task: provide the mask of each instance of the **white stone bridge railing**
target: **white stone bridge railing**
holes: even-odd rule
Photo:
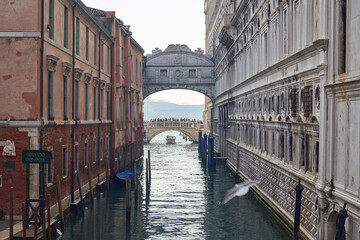
[[[200,121],[185,120],[167,119],[168,120],[149,121],[145,121],[144,124],[144,142],[150,142],[151,139],[160,133],[167,131],[173,130],[181,132],[185,135],[191,138],[194,142],[198,142],[198,133],[203,127],[203,123]]]

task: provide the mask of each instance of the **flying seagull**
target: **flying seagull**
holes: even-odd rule
[[[225,204],[226,203],[236,196],[242,196],[246,194],[251,186],[259,183],[261,181],[259,180],[250,180],[252,181],[248,181],[237,184],[235,184],[235,186],[227,191],[225,196],[224,197],[221,202],[221,204]]]

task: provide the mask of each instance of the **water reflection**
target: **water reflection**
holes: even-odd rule
[[[151,187],[146,186],[144,176],[140,181],[138,202],[133,200],[130,224],[126,224],[126,213],[125,192],[123,188],[112,188],[110,192],[103,195],[98,195],[93,204],[89,204],[85,217],[79,216],[71,218],[67,223],[63,239],[192,239],[286,239],[278,229],[249,194],[240,198],[234,198],[225,205],[218,205],[226,191],[234,185],[235,181],[225,167],[217,166],[216,172],[208,170],[198,158],[197,145],[182,139],[178,132],[170,133],[177,137],[175,145],[167,145],[165,139],[168,132],[159,135],[152,140],[150,144],[145,146],[144,157],[147,157],[147,150],[151,150]]]

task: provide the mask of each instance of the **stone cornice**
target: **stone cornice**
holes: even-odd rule
[[[52,71],[55,72],[56,70],[57,63],[59,59],[59,58],[53,55],[47,55],[47,67],[48,71]]]

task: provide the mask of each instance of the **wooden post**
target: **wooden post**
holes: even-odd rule
[[[148,180],[149,174],[148,176],[149,172],[148,159],[147,157],[146,160],[146,176],[145,174],[146,182],[146,189],[148,187],[149,179]]]
[[[34,212],[34,239],[38,240],[36,239],[38,239],[37,234],[38,236],[38,209],[39,208],[35,207]]]
[[[134,168],[133,166],[134,172],[134,187],[135,201],[136,201],[138,196],[136,195],[138,195],[137,192],[137,170],[136,161],[134,161]]]
[[[22,230],[23,234],[23,240],[26,240],[26,218],[25,207],[25,203],[22,203],[22,226],[23,230],[22,228],[23,232]]]
[[[126,179],[126,219],[127,223],[130,223],[131,209],[131,181],[130,179]]]
[[[148,158],[149,172],[149,183],[151,180],[151,161],[150,154],[150,150],[148,150]]]
[[[90,192],[91,200],[93,200],[93,194],[92,181],[91,168],[91,164],[92,164],[90,160],[88,163],[88,172],[89,184]]]
[[[50,223],[51,216],[50,211],[50,196],[51,195],[47,194],[47,199],[46,203],[48,204],[46,204],[47,210],[47,238],[50,240],[51,240],[50,231],[51,228]]]
[[[61,191],[61,187],[59,175],[57,175],[57,195],[59,210],[59,215],[61,222],[61,230],[65,229],[64,228],[64,219],[62,206]]]
[[[13,187],[11,187],[10,190],[10,240],[13,240]]]
[[[42,213],[42,230],[43,240],[46,240],[46,235],[47,237],[46,232],[46,225],[45,210],[45,206],[44,207]],[[45,205],[45,202],[44,204]]]

